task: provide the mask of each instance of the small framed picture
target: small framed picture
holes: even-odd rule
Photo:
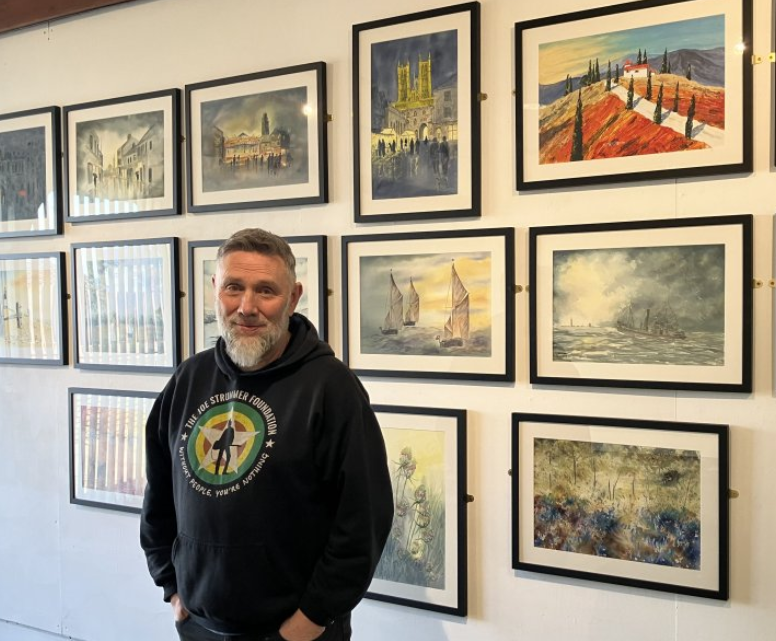
[[[220,334],[218,328],[212,279],[215,274],[218,247],[224,242],[223,239],[211,241],[195,241],[189,243],[189,316],[190,320],[189,347],[192,355],[215,345]],[[327,245],[325,236],[286,237],[285,239],[290,245],[296,259],[296,271],[297,281],[303,284],[303,293],[296,310],[313,322],[322,340],[327,340],[327,293],[328,289],[327,268]]]
[[[145,467],[145,425],[158,393],[121,390],[70,388],[70,503],[140,513],[146,484]]]
[[[460,616],[467,615],[467,518],[466,414],[465,410],[402,407],[375,405],[374,409],[383,433],[394,494],[394,516],[392,529],[366,596],[378,600]]]
[[[530,377],[532,383],[743,392],[752,391],[752,215],[727,216],[530,228],[530,328],[531,350]]]
[[[514,228],[372,235],[344,237],[342,251],[343,279],[344,359],[359,375],[416,378],[506,381],[514,381]]]
[[[729,598],[728,426],[721,425],[514,413],[512,419],[513,567],[517,569],[724,600]]]
[[[171,373],[179,361],[178,273],[177,238],[159,238],[119,242],[81,243],[72,245],[72,276],[74,296],[74,339],[77,368]]]
[[[752,172],[752,0],[645,0],[516,23],[515,27],[517,190],[545,189],[631,181]]]
[[[404,221],[441,218],[481,216],[480,157],[480,3],[471,2],[452,6],[355,25],[353,29],[353,81],[355,222]]]
[[[177,88],[149,93],[64,107],[65,144],[66,221],[73,223],[180,214],[180,127],[179,114],[180,92]]]
[[[0,364],[49,365],[67,365],[66,317],[64,253],[60,252],[0,255],[0,292],[2,296],[0,323]]]
[[[57,235],[62,233],[61,191],[60,138],[60,110],[57,106],[0,115],[0,237],[36,236]]]
[[[195,213],[328,203],[326,104],[326,66],[323,61],[193,84],[185,86],[187,131],[186,140],[188,191],[188,210]]]

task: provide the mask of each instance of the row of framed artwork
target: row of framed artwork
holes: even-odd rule
[[[529,228],[530,383],[745,392],[752,389],[752,215],[725,216]],[[342,237],[342,285],[343,359],[358,375],[510,382],[515,380],[515,327],[514,228],[349,236]],[[78,243],[71,248],[75,365],[82,368],[170,373],[180,360],[178,238],[162,238],[118,242]],[[0,331],[0,364],[66,364],[64,252],[37,254],[0,256],[0,285],[3,295]],[[211,284],[219,240],[188,243],[190,354],[214,345],[219,333]],[[305,291],[297,310],[312,320],[325,340],[328,327],[327,238],[320,236],[288,238],[298,260],[298,277]]]
[[[515,24],[517,189],[521,190],[752,171],[752,68],[743,54],[751,45],[752,0],[645,0]],[[480,74],[480,4],[472,2],[352,26],[353,73],[354,205],[356,223],[479,216],[481,207]],[[143,94],[64,107],[64,200],[60,188],[60,108],[54,107],[0,115],[0,236],[61,234],[61,200],[70,223],[181,213],[179,88]],[[316,62],[186,85],[187,211],[195,213],[328,202],[326,64]]]
[[[728,426],[724,425],[515,413],[512,417],[512,565],[515,570],[552,574],[725,600],[729,593]],[[384,601],[462,616],[467,616],[467,506],[474,498],[467,494],[466,410],[374,405],[383,434],[394,491],[394,522],[367,596]],[[120,390],[70,388],[70,503],[139,513],[145,484],[144,427],[156,393]]]

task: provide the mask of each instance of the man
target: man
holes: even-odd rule
[[[392,522],[393,502],[384,444],[366,392],[349,369],[337,360],[306,318],[293,313],[303,291],[295,276],[295,260],[286,241],[263,230],[247,229],[236,233],[219,247],[213,284],[220,337],[215,347],[193,356],[180,366],[154,404],[146,428],[147,478],[140,535],[151,575],[171,605],[181,641],[263,641],[267,639],[293,641],[345,641],[350,638],[350,612],[366,592]]]

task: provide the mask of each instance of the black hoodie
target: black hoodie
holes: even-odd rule
[[[180,366],[158,398],[149,417],[146,430],[147,476],[140,535],[152,578],[164,591],[165,601],[177,592],[194,620],[211,629],[225,633],[273,631],[298,608],[319,626],[352,610],[367,589],[392,523],[393,502],[384,444],[367,395],[357,378],[336,358],[306,318],[295,314],[290,322],[291,340],[282,357],[255,373],[240,371],[228,356],[221,338],[214,348],[195,355]]]

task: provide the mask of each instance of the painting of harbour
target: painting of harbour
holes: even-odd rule
[[[466,356],[490,357],[492,350],[492,304],[491,300],[492,258],[489,251],[448,254],[416,254],[381,256],[365,256],[360,258],[360,316],[362,353],[375,354]]]
[[[536,437],[533,442],[534,475],[533,543],[535,547],[691,570],[701,570],[701,452],[690,450]]]
[[[371,140],[372,196],[374,200],[456,194],[458,190],[458,38],[456,29],[374,43],[371,52]]]
[[[650,25],[543,44],[539,49],[539,164],[587,161],[704,149],[721,149],[726,143],[725,15],[711,15],[696,18]]]
[[[553,251],[553,361],[604,363],[725,366],[725,246],[721,244],[571,250]]]

